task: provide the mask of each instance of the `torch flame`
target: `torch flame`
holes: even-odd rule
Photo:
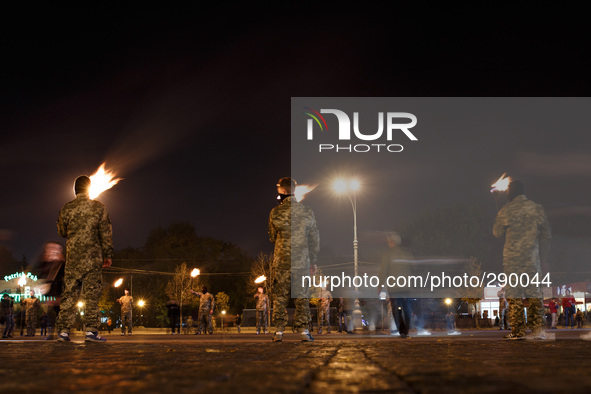
[[[255,279],[255,283],[261,283],[265,281],[266,279],[267,278],[263,275]]]
[[[315,189],[318,185],[311,185],[313,186],[307,185],[297,185],[294,196],[298,202],[302,201],[305,197],[305,195]]]
[[[495,191],[506,191],[508,188],[509,184],[512,180],[511,181],[511,177],[505,177],[506,173],[502,173],[504,174],[493,184],[490,186],[492,187],[491,192],[492,193]]]
[[[124,178],[115,178],[116,174],[112,171],[105,170],[105,163],[103,163],[97,170],[94,174],[90,176],[91,184],[89,190],[89,195],[90,199],[94,199],[98,197],[102,192],[111,188]]]

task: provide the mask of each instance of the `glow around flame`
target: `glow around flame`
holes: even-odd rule
[[[507,173],[503,173],[503,175],[493,184],[490,186],[492,187],[491,192],[492,193],[495,191],[506,191],[508,188],[509,184],[511,181],[511,177],[505,177]]]
[[[102,192],[111,188],[124,178],[115,178],[116,174],[111,171],[105,170],[105,163],[103,163],[97,170],[94,174],[90,176],[91,184],[89,190],[89,197],[93,199],[97,198]]]
[[[255,279],[254,283],[261,283],[265,281],[266,279],[267,278],[263,275]]]
[[[294,195],[294,196],[298,202],[303,200],[305,198],[306,194],[310,192],[315,189],[318,185],[311,185],[313,186],[307,185],[297,185]]]

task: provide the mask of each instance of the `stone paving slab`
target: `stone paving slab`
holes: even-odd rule
[[[560,336],[554,341],[503,341],[499,333],[488,332],[456,337],[427,337],[403,339],[386,336],[326,335],[311,343],[300,342],[297,335],[287,335],[283,343],[272,343],[269,336],[234,336],[230,335],[196,336],[156,336],[112,337],[108,343],[60,343],[56,341],[28,340],[0,341],[0,393],[136,393],[255,393],[456,393],[560,393],[591,393],[591,342],[578,340],[578,335]]]

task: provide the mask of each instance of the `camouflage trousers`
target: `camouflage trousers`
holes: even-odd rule
[[[25,319],[27,331],[27,335],[31,336],[35,335],[37,322],[37,314],[36,310],[32,310],[32,311],[26,313],[26,317]]]
[[[278,268],[275,271],[275,276],[272,286],[274,298],[273,305],[273,322],[277,331],[282,332],[284,331],[288,321],[287,308],[291,296],[292,284],[292,271]],[[295,330],[307,329],[311,321],[311,317],[309,305],[309,300],[307,297],[307,289],[301,289],[301,274],[294,270],[294,294],[298,295],[295,300],[295,313],[293,326]]]
[[[200,333],[205,334],[207,330],[211,335],[213,332],[213,328],[211,315],[209,309],[200,309],[198,312],[198,328]]]
[[[526,328],[530,328],[535,333],[540,332],[543,328],[543,306],[541,298],[526,298],[527,302],[529,302],[529,306],[527,308],[527,327],[526,324],[526,318],[524,304],[524,300],[521,298],[509,298],[508,319],[511,328],[511,332],[516,335],[525,335]]]
[[[318,310],[318,328],[319,330],[323,327],[325,323],[328,328],[328,332],[330,333],[331,326],[330,323],[330,317],[329,308],[319,307]]]
[[[70,265],[66,264],[65,271],[62,298],[60,305],[60,312],[56,322],[56,326],[59,332],[70,332],[70,328],[74,324],[78,310],[77,304],[80,296],[84,303],[84,312],[83,322],[86,327],[86,331],[98,332],[99,322],[99,311],[98,304],[102,291],[102,285],[101,268],[100,264],[95,264],[91,267],[84,264],[74,264]]]
[[[256,326],[257,332],[260,332],[261,328],[265,331],[269,330],[268,329],[268,312],[265,310],[257,310],[256,313]]]
[[[122,311],[121,314],[121,329],[122,333],[126,333],[126,325],[127,327],[127,331],[130,335],[132,332],[132,311],[130,310],[128,311]]]

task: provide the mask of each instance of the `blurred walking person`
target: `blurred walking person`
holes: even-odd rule
[[[166,304],[168,311],[167,313],[172,333],[172,335],[175,335],[175,327],[177,330],[176,334],[180,334],[180,328],[179,324],[180,316],[180,308],[178,302],[175,300],[169,300]]]
[[[1,305],[0,316],[4,322],[5,327],[2,338],[13,338],[12,334],[15,326],[13,311],[14,303],[12,298],[6,293],[4,293],[1,301]]]
[[[40,319],[40,328],[41,330],[40,335],[42,336],[47,335],[48,320],[49,320],[47,315],[44,311]]]
[[[324,286],[320,290],[318,305],[318,334],[322,334],[322,329],[326,323],[327,328],[327,333],[331,333],[330,316],[330,304],[333,300],[332,295]]]

